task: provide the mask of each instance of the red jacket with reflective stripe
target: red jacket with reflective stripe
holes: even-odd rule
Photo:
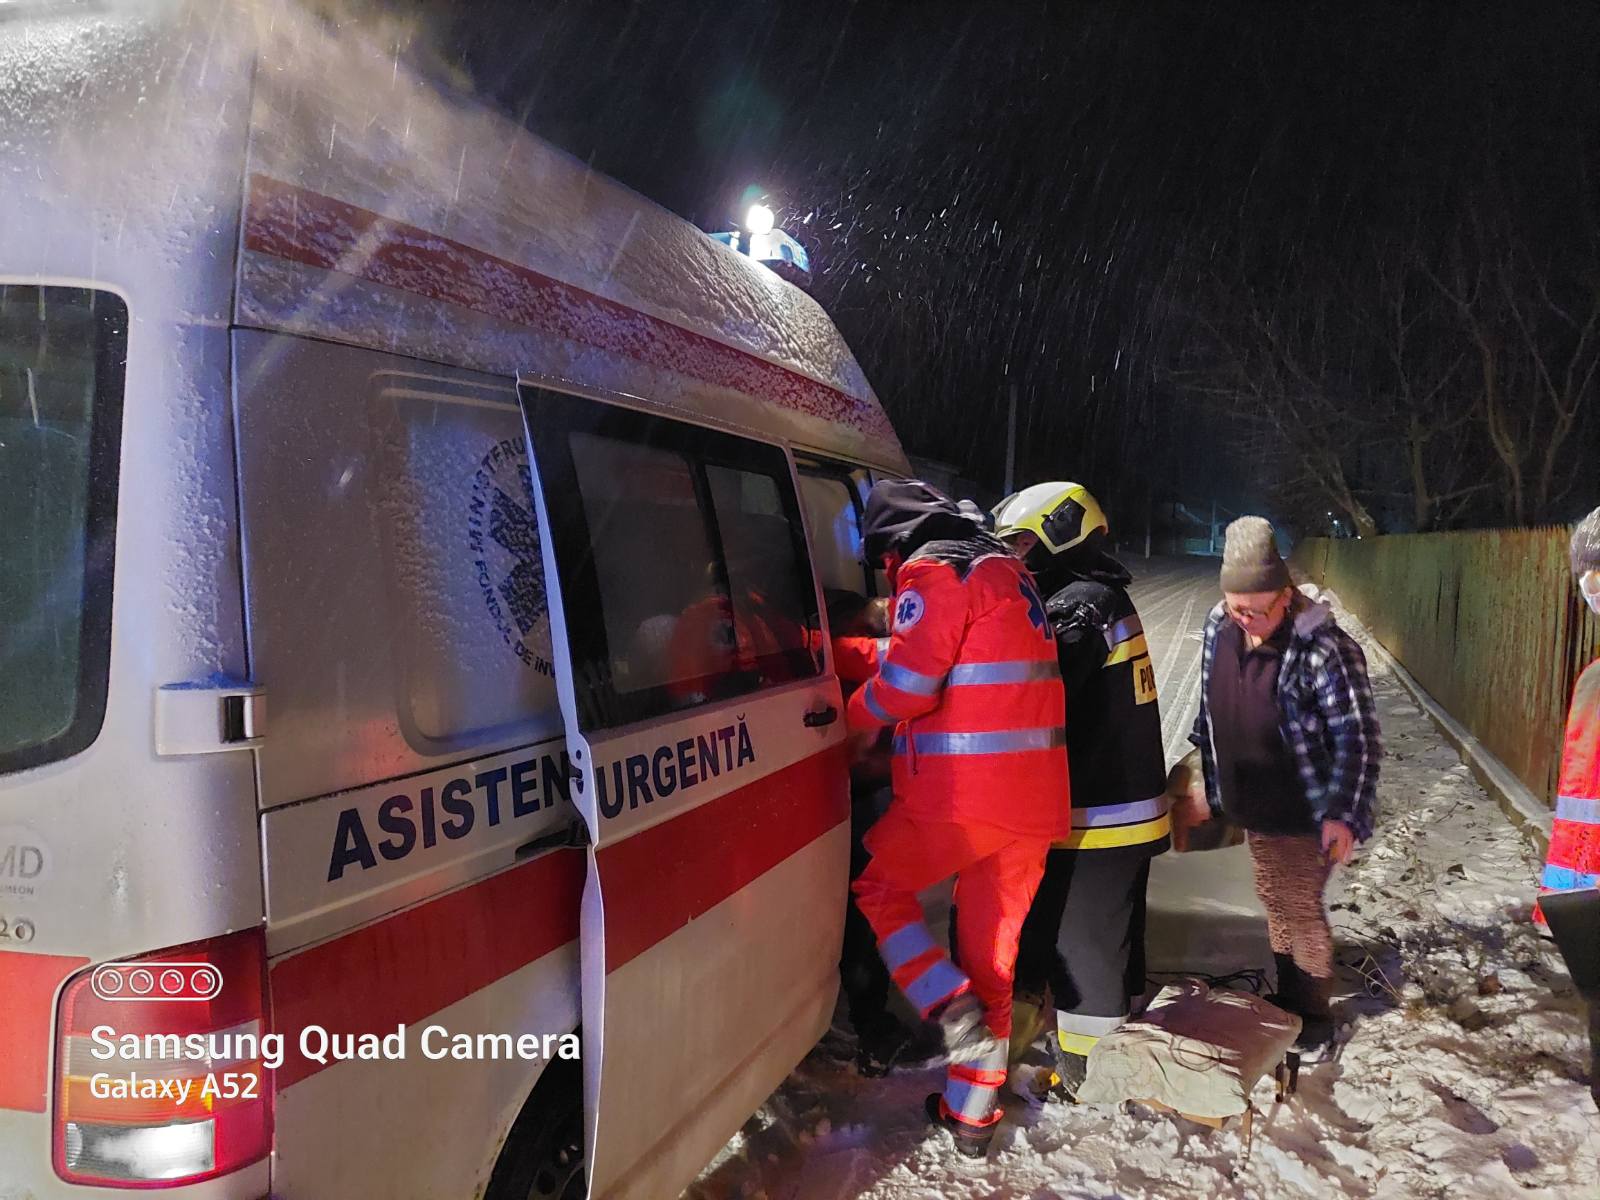
[[[1003,552],[973,554],[973,542],[932,542],[900,567],[896,581],[891,639],[876,676],[849,699],[848,716],[852,729],[867,730],[895,724],[894,800],[924,819],[993,826],[1028,836],[1065,837],[1072,827],[1064,732],[1064,695],[1051,628],[1033,580],[1018,560]]]
[[[1587,667],[1576,682],[1568,719],[1547,863],[1541,882],[1541,892],[1600,886],[1600,659]],[[1544,914],[1536,909],[1536,918],[1542,923]]]

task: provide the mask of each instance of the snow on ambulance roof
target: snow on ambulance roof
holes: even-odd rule
[[[829,317],[809,296],[670,213],[488,110],[418,77],[387,51],[312,18],[265,24],[254,92],[236,319],[242,324],[288,330],[505,374],[525,372],[556,384],[566,379],[769,432],[776,428],[800,444],[901,470],[907,467],[897,439],[862,372]]]

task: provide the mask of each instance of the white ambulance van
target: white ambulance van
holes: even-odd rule
[[[859,511],[873,477],[908,470],[885,414],[829,319],[809,297],[691,226],[413,70],[396,50],[278,0],[22,0],[0,6],[0,1199],[48,1200],[147,1188],[206,1198],[674,1197],[819,1038],[834,1007],[848,855],[846,737],[822,620],[824,588],[874,589],[859,560]]]

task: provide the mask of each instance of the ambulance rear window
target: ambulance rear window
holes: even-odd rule
[[[0,285],[0,774],[74,755],[94,741],[104,716],[109,649],[117,469],[128,320],[126,306],[115,296],[86,288]]]

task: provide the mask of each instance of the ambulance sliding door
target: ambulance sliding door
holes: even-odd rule
[[[592,839],[582,921],[584,1045],[591,1196],[657,1198],[678,1193],[816,1041],[833,1011],[848,864],[848,757],[838,684],[826,655],[792,463],[780,446],[524,384],[519,391],[529,433],[560,697],[575,774],[573,792]]]

